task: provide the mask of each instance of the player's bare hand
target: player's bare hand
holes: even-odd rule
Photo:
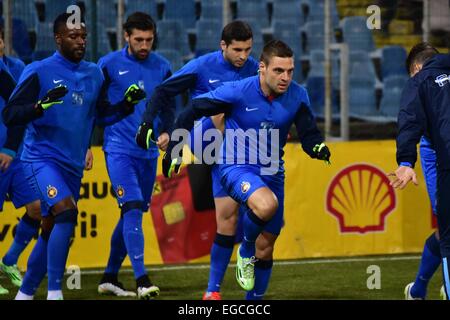
[[[167,150],[168,144],[170,140],[169,134],[167,133],[162,133],[158,138],[156,144],[160,150],[165,151]]]
[[[396,169],[396,171],[388,174],[389,177],[393,177],[393,178],[390,183],[390,184],[393,188],[397,188],[404,189],[408,183],[412,180],[412,182],[416,185],[418,185],[416,173],[415,173],[414,169],[407,166],[401,166]]]
[[[85,161],[85,168],[83,168],[87,171],[91,170],[93,166],[93,160],[94,160],[92,151],[90,150],[92,149],[88,149],[86,154]]]
[[[10,155],[4,153],[0,153],[0,170],[1,172],[5,172],[9,167],[13,159]]]

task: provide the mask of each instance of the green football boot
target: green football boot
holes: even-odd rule
[[[241,257],[240,252],[240,246],[237,252],[236,279],[239,284],[243,289],[247,291],[251,291],[254,287],[255,282],[254,269],[254,264],[256,260],[255,257],[245,258]]]
[[[0,295],[5,295],[9,293],[9,291],[5,288],[0,285]]]
[[[8,266],[3,263],[4,262],[0,261],[0,271],[7,275],[8,279],[9,278],[13,285],[20,287],[22,284],[22,277],[17,265]]]

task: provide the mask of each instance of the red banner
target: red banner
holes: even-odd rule
[[[181,169],[180,173],[171,179],[167,179],[160,175],[156,178],[156,185],[151,204],[151,212],[162,258],[165,263],[181,263],[204,256],[209,254],[216,232],[216,226],[215,213],[214,209],[197,211],[193,203],[193,193],[189,177],[188,168],[185,167]]]

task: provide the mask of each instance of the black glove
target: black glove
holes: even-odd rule
[[[46,110],[55,104],[61,104],[64,102],[63,101],[59,99],[63,98],[68,92],[68,91],[67,87],[63,85],[59,85],[59,86],[49,90],[45,96],[40,100],[38,101],[38,105],[44,110]]]
[[[124,98],[127,102],[134,105],[138,104],[141,100],[145,99],[146,95],[145,91],[140,88],[136,84],[132,84],[127,90],[125,93]]]
[[[313,151],[315,155],[316,158],[320,160],[324,160],[329,166],[331,164],[330,160],[331,154],[327,146],[323,143],[314,145]]]
[[[162,169],[164,177],[169,178],[171,178],[173,173],[178,174],[180,170],[180,168],[182,161],[182,151],[181,151],[179,156],[176,158],[172,159],[171,154],[172,148],[168,148],[167,152],[164,155],[162,159]]]
[[[141,123],[136,134],[135,139],[137,145],[146,150],[148,150],[152,144],[155,145],[156,141],[154,137],[154,132],[151,124],[149,123],[145,122]]]

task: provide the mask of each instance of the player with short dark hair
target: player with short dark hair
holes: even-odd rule
[[[437,230],[426,239],[419,268],[415,281],[408,284],[405,288],[405,300],[418,300],[426,298],[428,282],[431,278],[441,263],[441,257],[439,245],[439,234]],[[428,193],[434,214],[436,214],[436,153],[428,134],[421,137],[420,146],[420,154],[422,168],[424,175]],[[406,68],[410,77],[414,77],[423,67],[424,63],[440,52],[428,43],[423,42],[414,46],[411,50],[406,60]],[[446,294],[443,286],[441,289],[441,296]]]
[[[438,54],[435,49],[422,43],[417,48],[413,48],[413,53],[407,63],[409,72],[419,71],[409,79],[403,91],[398,118],[397,153],[397,159],[398,167],[395,172],[390,174],[393,178],[391,185],[395,188],[403,189],[411,180],[417,185],[417,178],[414,168],[417,157],[416,147],[424,135],[428,140],[435,151],[436,175],[436,192],[429,192],[430,197],[435,196],[436,211],[438,223],[439,243],[433,234],[428,240],[425,247],[424,254],[429,254],[429,260],[425,259],[426,265],[421,267],[427,268],[425,277],[431,277],[433,270],[438,267],[437,260],[440,252],[444,279],[446,298],[448,299],[450,286],[448,258],[450,257],[450,199],[447,194],[450,187],[450,110],[448,106],[450,102],[449,78],[450,66],[450,55]],[[422,281],[416,281],[411,288],[405,288],[405,295],[409,289],[412,296],[425,297],[427,278]],[[429,164],[424,167],[425,175],[430,174],[426,172]],[[416,63],[414,55],[420,59]],[[435,249],[439,244],[439,252]],[[420,274],[425,270],[419,270]],[[421,147],[421,152],[425,148]]]
[[[143,213],[148,211],[153,188],[156,176],[157,160],[159,154],[157,146],[165,149],[169,139],[168,133],[163,128],[157,140],[148,150],[144,150],[135,143],[135,136],[146,106],[145,101],[141,101],[130,116],[105,129],[103,147],[109,176],[117,197],[118,204],[121,210],[121,216],[111,238],[111,248],[109,260],[98,288],[99,293],[123,296],[135,295],[134,292],[126,291],[118,280],[118,272],[125,257],[128,253],[134,272],[138,297],[142,299],[152,298],[159,295],[159,288],[150,282],[144,263],[144,234],[142,228]],[[137,11],[129,16],[123,26],[126,44],[123,49],[109,54],[101,58],[98,64],[107,80],[108,88],[108,94],[111,102],[121,101],[123,91],[134,83],[138,83],[139,87],[150,97],[156,87],[171,75],[170,64],[165,58],[151,51],[157,34],[156,25],[150,15]]]
[[[262,299],[267,289],[272,270],[274,245],[283,225],[284,195],[284,174],[283,151],[291,125],[295,123],[303,149],[311,157],[329,162],[330,152],[323,142],[322,136],[316,125],[310,106],[308,95],[304,87],[292,81],[294,66],[293,52],[283,41],[273,40],[264,47],[259,67],[259,75],[239,81],[226,83],[215,90],[197,97],[193,100],[193,104],[178,116],[175,127],[190,130],[194,124],[195,119],[220,113],[225,113],[225,139],[222,145],[221,160],[218,165],[222,186],[233,199],[246,208],[246,212],[243,218],[244,239],[238,250],[237,257],[236,277],[240,286],[247,291],[247,299]],[[177,142],[171,141],[163,159],[163,172],[167,177],[170,172],[177,172],[177,168],[181,163],[181,156],[173,151]],[[230,139],[237,132],[254,133],[255,137],[247,139]],[[270,162],[266,162],[268,149],[270,152]]]
[[[134,84],[124,92],[123,99],[113,106],[108,101],[103,74],[97,65],[84,61],[87,34],[84,22],[71,23],[72,14],[63,13],[56,18],[54,24],[54,38],[58,49],[53,56],[43,60],[34,62],[26,67],[20,80],[2,114],[5,124],[9,127],[20,125],[27,125],[21,158],[26,176],[34,192],[40,198],[43,223],[43,232],[28,261],[28,266],[23,283],[15,299],[32,299],[36,289],[47,272],[48,274],[48,300],[63,300],[62,281],[69,249],[70,239],[76,225],[78,212],[77,204],[85,162],[85,158],[94,124],[108,126],[133,113],[135,105],[145,97],[145,93]]]
[[[192,98],[215,89],[227,81],[233,81],[256,75],[258,68],[258,64],[253,58],[249,56],[252,48],[253,36],[251,28],[247,23],[238,20],[230,23],[224,27],[220,44],[221,50],[206,54],[190,61],[162,84],[156,88],[144,114],[141,126],[136,137],[138,144],[145,149],[151,144],[150,138],[153,133],[153,119],[160,114],[163,125],[169,127],[165,132],[170,132],[173,125],[175,109],[171,106],[170,99],[189,89]],[[216,166],[213,166],[212,171],[213,193],[216,211],[217,231],[211,251],[211,264],[208,287],[202,299],[210,300],[221,300],[220,287],[234,248],[238,214],[238,204],[228,196],[221,186]],[[202,119],[202,123],[192,133],[192,143],[207,130],[216,128],[223,131],[223,114],[214,117]]]

